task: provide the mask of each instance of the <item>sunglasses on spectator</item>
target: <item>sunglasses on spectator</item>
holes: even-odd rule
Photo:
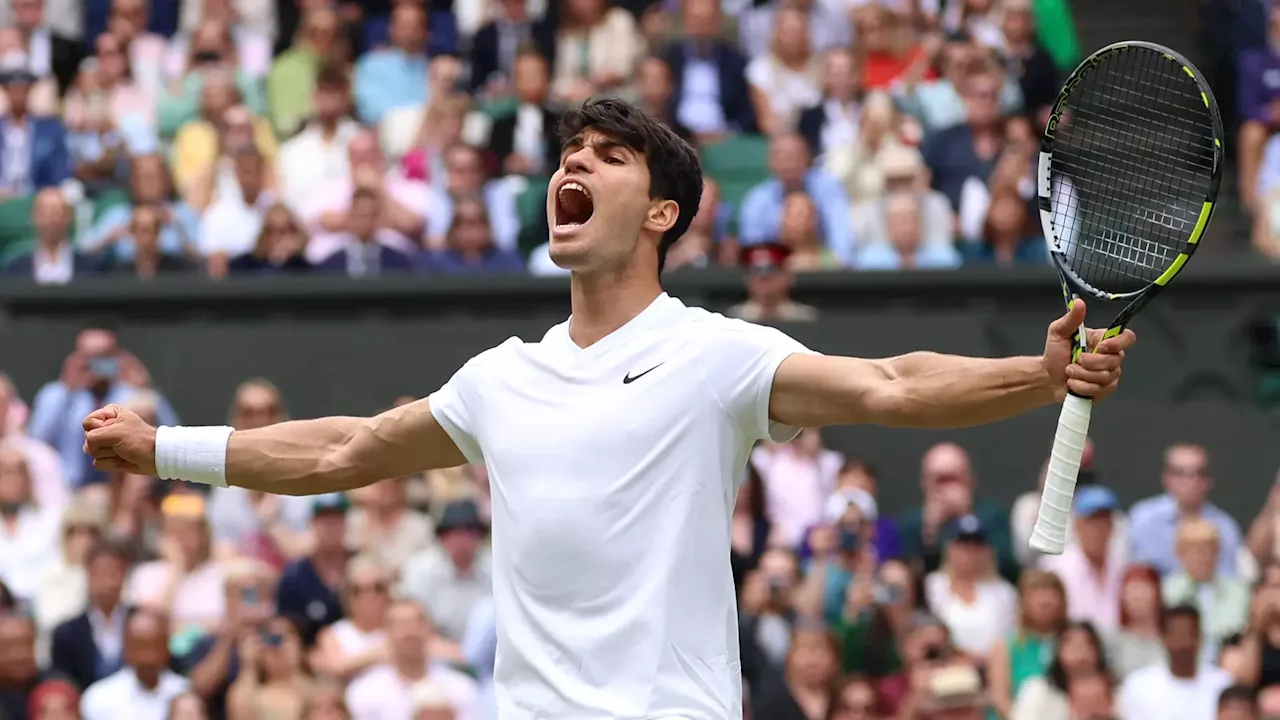
[[[388,590],[388,584],[383,582],[367,583],[354,584],[350,586],[349,593],[353,596],[358,596],[366,593],[373,594],[385,594]]]
[[[1175,477],[1188,478],[1198,478],[1206,476],[1208,473],[1207,469],[1202,467],[1190,467],[1166,466],[1164,470],[1165,473]]]

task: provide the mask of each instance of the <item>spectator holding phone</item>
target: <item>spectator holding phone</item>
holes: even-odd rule
[[[77,335],[74,350],[64,361],[60,378],[46,384],[35,395],[28,431],[30,436],[54,447],[60,455],[68,481],[73,488],[106,480],[106,475],[92,468],[92,459],[82,452],[84,433],[81,422],[85,414],[110,403],[125,404],[137,391],[150,387],[149,375],[138,359],[120,347],[114,328],[104,323],[96,323],[86,327]],[[163,425],[175,425],[179,420],[168,402],[157,395],[156,419]]]
[[[228,717],[243,720],[297,720],[301,718],[312,683],[305,670],[301,637],[298,626],[289,618],[278,616],[271,620],[257,633],[249,633],[241,642],[238,649],[239,662],[242,669],[229,691],[227,701]]]

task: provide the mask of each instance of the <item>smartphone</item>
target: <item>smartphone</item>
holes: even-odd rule
[[[259,601],[259,594],[257,588],[251,587],[243,588],[241,597],[242,603],[249,605],[256,605]]]
[[[260,636],[261,641],[266,647],[279,648],[283,643],[283,636],[278,633],[267,631],[261,631]]]
[[[859,548],[860,544],[859,534],[857,530],[845,527],[840,527],[838,533],[838,547],[841,552],[847,553],[854,552]]]
[[[118,362],[116,358],[110,357],[96,357],[89,360],[89,369],[91,374],[96,378],[107,380],[112,380],[116,379],[118,372]]]

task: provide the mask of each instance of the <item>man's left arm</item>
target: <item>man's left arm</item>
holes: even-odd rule
[[[1043,356],[987,359],[918,352],[877,360],[795,353],[782,361],[775,374],[769,400],[769,418],[786,425],[812,427],[846,424],[876,424],[885,426],[940,429],[975,426],[1008,418],[1062,400],[1068,391],[1100,401],[1113,392],[1119,380],[1123,353],[1137,339],[1130,330],[1102,341],[1102,330],[1089,330],[1091,352],[1082,355],[1077,365],[1070,362],[1073,330],[1084,320],[1085,304],[1077,300],[1074,307],[1050,326]]]

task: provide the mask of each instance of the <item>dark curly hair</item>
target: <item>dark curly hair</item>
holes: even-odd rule
[[[583,106],[566,111],[561,118],[558,134],[563,146],[589,128],[613,139],[645,158],[650,176],[649,196],[653,199],[673,200],[678,206],[678,215],[675,224],[661,238],[658,251],[658,271],[662,270],[668,250],[687,230],[698,211],[703,188],[703,175],[697,151],[659,119],[618,98],[597,98],[588,100]]]

